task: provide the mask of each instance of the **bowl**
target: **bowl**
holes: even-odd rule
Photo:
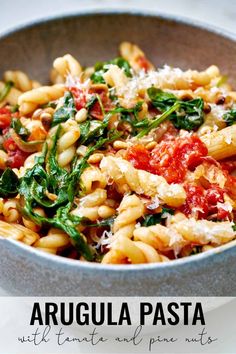
[[[236,43],[233,35],[208,26],[177,18],[151,14],[146,12],[138,13],[133,12],[107,12],[100,13],[82,13],[70,16],[43,20],[7,33],[0,38],[0,75],[6,69],[20,69],[42,82],[47,83],[49,72],[53,59],[66,53],[70,53],[79,59],[82,64],[88,65],[117,56],[117,49],[120,42],[126,40],[137,43],[157,66],[165,64],[186,69],[190,68],[201,70],[213,64],[218,65],[223,73],[236,80]],[[236,241],[204,253],[166,263],[137,265],[105,265],[76,261],[43,253],[20,243],[0,238],[0,285],[11,294],[29,296],[142,296],[232,296],[236,294]]]

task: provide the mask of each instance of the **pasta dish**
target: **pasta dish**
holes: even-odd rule
[[[97,63],[92,67],[83,67],[70,53],[55,59],[50,75],[51,85],[43,86],[20,70],[6,71],[0,84],[0,233],[1,237],[17,240],[42,251],[81,261],[91,261],[106,264],[132,264],[165,262],[203,252],[232,241],[236,235],[236,178],[234,174],[236,167],[236,93],[215,64],[202,71],[190,70],[184,71],[167,65],[156,69],[137,45],[124,41],[120,46],[120,56],[114,59]]]

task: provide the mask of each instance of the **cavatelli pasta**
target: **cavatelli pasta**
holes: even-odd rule
[[[80,130],[78,124],[73,120],[68,120],[67,122],[63,124],[63,132],[62,136],[58,139],[57,147],[58,155],[58,162],[61,167],[63,167],[68,166],[75,156],[76,152],[76,147],[75,143],[76,143],[80,136]]]
[[[20,95],[18,98],[19,111],[20,111],[22,115],[31,113],[40,105],[46,104],[51,101],[57,100],[58,98],[62,97],[65,90],[64,86],[59,84],[51,86],[44,86],[30,90]]]
[[[54,60],[53,66],[55,71],[53,71],[51,75],[52,81],[54,83],[59,83],[64,82],[66,78],[68,74],[69,74],[74,77],[79,77],[82,72],[82,68],[80,64],[72,55],[68,54],[67,54],[62,57],[59,57]]]
[[[9,70],[5,72],[3,77],[5,81],[12,81],[14,84],[15,88],[16,88],[21,91],[24,92],[31,90],[40,86],[40,84],[36,81],[30,80],[30,78],[23,72],[18,70],[14,71]]]
[[[150,173],[142,170],[138,170],[133,167],[131,163],[123,159],[109,156],[103,159],[100,165],[102,171],[112,178],[117,185],[118,189],[124,191],[124,192],[133,191],[139,194],[144,194],[150,197],[158,196],[168,205],[176,207],[184,203],[186,196],[185,192],[182,186],[175,184],[169,185],[163,177],[156,175]]]

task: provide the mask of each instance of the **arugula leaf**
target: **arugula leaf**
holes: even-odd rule
[[[95,151],[99,149],[105,145],[106,144],[110,143],[115,140],[121,136],[121,133],[112,131],[110,131],[110,133],[107,138],[102,138],[98,139],[97,143],[88,149],[87,151],[81,160],[75,165],[73,170],[69,176],[67,180],[69,201],[73,200],[76,189],[76,185],[82,174],[84,170],[88,165],[87,161],[90,155]]]
[[[110,63],[111,64],[116,65],[120,68],[123,69],[127,77],[132,77],[130,64],[123,58],[121,56],[110,61],[103,62],[99,62],[95,64],[95,71],[91,76],[91,80],[95,83],[105,83],[103,76],[106,71],[108,71]]]
[[[121,57],[117,57],[119,58],[116,58],[110,61],[109,64],[113,64],[118,66],[119,68],[123,69],[127,77],[132,77],[131,71],[131,67],[128,61]]]
[[[231,109],[231,110],[227,112],[223,115],[223,119],[224,119],[228,127],[229,126],[230,126],[236,123],[236,109]]]
[[[101,69],[97,71],[96,71],[91,75],[91,79],[93,82],[94,83],[98,83],[105,84],[105,81],[103,77],[104,73],[106,72],[105,69]]]
[[[11,197],[15,197],[18,193],[18,192],[17,188],[19,184],[19,180],[16,174],[10,168],[6,168],[1,176],[0,181],[0,197],[6,198]]]
[[[25,127],[22,124],[20,120],[20,119],[17,118],[13,118],[11,122],[11,126],[14,130],[21,138],[21,139],[25,141],[27,139],[30,134],[29,130]]]
[[[11,81],[7,81],[5,84],[4,88],[3,89],[0,94],[0,102],[4,100],[9,93],[11,89],[14,85],[15,84]]]
[[[77,229],[77,227],[84,219],[70,214],[74,202],[74,198],[77,193],[80,186],[79,181],[84,170],[88,165],[87,161],[90,155],[96,150],[100,148],[104,145],[116,139],[119,135],[119,133],[112,134],[105,138],[100,138],[95,145],[89,147],[84,157],[80,160],[75,161],[73,170],[69,173],[64,169],[59,166],[56,156],[57,148],[57,142],[60,136],[60,124],[53,138],[52,146],[49,153],[46,142],[43,149],[42,155],[36,159],[36,163],[32,168],[27,170],[24,176],[21,178],[18,190],[20,195],[24,196],[25,204],[22,211],[26,217],[40,225],[50,225],[63,230],[71,237],[76,248],[87,260],[91,260],[94,256],[92,249],[86,242],[82,234]],[[42,205],[46,210],[48,217],[43,217],[33,211],[36,205]],[[46,193],[48,191],[56,195],[56,200],[52,201],[48,199]]]
[[[114,113],[119,113],[119,109],[115,109],[110,111],[109,113],[105,114],[104,118],[102,122],[98,120],[89,120],[84,122],[80,124],[80,131],[81,133],[79,143],[81,144],[85,144],[87,145],[95,141],[100,138],[104,138],[107,134],[107,129],[110,119]]]
[[[51,108],[55,109],[57,107],[57,103],[53,101],[51,101],[45,104],[39,106],[44,109],[45,108]]]
[[[92,96],[88,102],[86,103],[86,107],[88,111],[89,113],[90,111],[94,105],[97,101],[98,100],[98,96],[96,95],[92,95]]]
[[[146,215],[145,218],[142,223],[142,226],[148,226],[155,225],[160,223],[165,219],[164,214],[167,213],[172,215],[174,214],[174,210],[170,208],[167,208],[163,207],[161,213]]]
[[[96,223],[92,223],[89,219],[87,220],[82,220],[83,225],[86,225],[86,227],[102,227],[109,226],[111,228],[114,222],[115,218],[114,216],[97,222]]]
[[[177,129],[184,129],[189,131],[197,129],[203,123],[204,119],[203,106],[204,108],[204,102],[202,98],[198,98],[186,101],[179,100],[176,96],[171,93],[165,92],[160,89],[154,88],[156,87],[152,87],[147,90],[150,99],[153,105],[163,113],[165,111],[170,109],[174,104],[179,103],[179,107],[175,111],[170,114],[169,118]]]
[[[163,91],[160,89],[154,87],[150,87],[147,91],[149,97],[153,105],[157,108],[162,112],[168,109],[177,101],[177,97],[173,94],[168,92]]]
[[[73,96],[71,92],[67,91],[66,93],[65,91],[63,106],[56,110],[53,116],[52,125],[52,127],[56,126],[56,125],[66,121],[70,118],[72,118],[74,117],[76,112],[74,100]]]
[[[198,99],[193,99],[189,101],[183,101],[181,102],[180,111],[176,112],[175,116],[171,117],[171,120],[176,128],[179,129],[184,129],[189,131],[194,130],[195,130],[204,123],[204,116],[203,112],[204,102],[202,98],[196,98]]]
[[[16,104],[9,109],[11,109],[11,113],[15,113],[19,111],[19,106],[20,105]]]
[[[138,118],[138,113],[141,109],[142,107],[143,101],[139,101],[133,108],[130,108],[128,109],[121,106],[118,107],[113,110],[112,113],[120,113],[121,117],[121,121],[123,121],[127,123],[131,126],[132,130],[132,135],[136,135],[141,127],[142,128],[149,126],[150,121],[148,118],[140,120]]]
[[[138,139],[146,135],[153,129],[157,127],[162,123],[167,120],[172,113],[179,109],[180,105],[180,104],[177,100],[173,105],[173,106],[169,108],[163,113],[158,117],[150,121],[149,122],[149,123],[137,136]]]

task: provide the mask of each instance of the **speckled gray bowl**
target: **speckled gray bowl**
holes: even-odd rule
[[[67,52],[79,58],[80,62],[87,65],[116,56],[119,43],[124,40],[129,40],[140,45],[156,65],[160,66],[165,63],[185,69],[190,68],[203,69],[212,64],[218,65],[224,73],[236,80],[236,44],[233,36],[224,32],[180,19],[169,18],[143,13],[112,13],[108,12],[100,14],[90,13],[62,18],[46,20],[8,33],[0,39],[0,74],[7,69],[23,69],[40,82],[47,82],[49,69],[54,58]],[[122,296],[127,295],[146,296],[236,296],[236,241],[206,253],[162,264],[122,266],[110,266],[88,263],[83,263],[39,252],[34,249],[18,243],[0,239],[0,285],[12,294],[24,295],[59,296]]]

